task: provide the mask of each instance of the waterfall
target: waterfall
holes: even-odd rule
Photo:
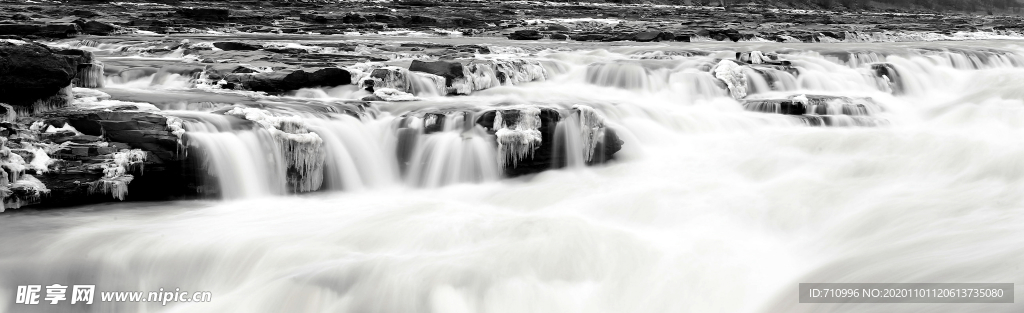
[[[286,167],[283,153],[270,132],[265,129],[240,127],[237,120],[231,117],[207,113],[189,112],[175,112],[174,115],[183,120],[186,142],[200,152],[200,159],[213,178],[222,198],[229,199],[270,196],[284,194],[286,189]]]

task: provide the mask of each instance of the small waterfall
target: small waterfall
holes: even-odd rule
[[[174,115],[182,119],[188,144],[197,149],[204,166],[215,180],[223,199],[233,199],[257,197],[285,194],[286,189],[286,167],[283,154],[272,134],[263,128],[243,128],[237,119],[217,114],[190,112],[175,112]]]
[[[437,75],[419,72],[412,72],[404,68],[392,66],[387,66],[374,69],[370,73],[361,83],[367,90],[373,90],[389,88],[419,96],[442,96],[448,94],[446,85],[445,78]]]
[[[496,180],[502,176],[498,162],[499,157],[495,152],[494,139],[481,128],[467,125],[467,121],[474,120],[465,112],[453,112],[444,115],[438,114],[428,114],[423,118],[410,119],[412,128],[417,131],[409,159],[405,181],[410,185],[424,187],[436,187],[458,183],[476,183]]]
[[[687,95],[690,100],[697,99],[706,99],[729,96],[729,92],[727,87],[722,81],[715,78],[712,74],[691,69],[687,69],[682,71],[673,73],[669,76],[669,85],[677,92]]]
[[[336,115],[329,119],[311,118],[305,120],[310,129],[322,138],[326,152],[326,160],[324,168],[325,189],[334,190],[357,190],[387,186],[397,182],[398,170],[395,156],[385,151],[394,151],[394,136],[386,122],[365,122],[348,115]]]
[[[93,60],[91,64],[82,64],[79,69],[74,82],[75,86],[87,88],[103,88],[105,84],[104,69],[103,63],[97,60]]]
[[[631,90],[652,90],[656,89],[652,81],[651,71],[638,64],[632,63],[623,63],[616,62],[612,63],[602,63],[592,64],[587,67],[586,76],[586,82],[600,86],[616,87]]]
[[[599,145],[602,145],[605,139],[605,117],[598,111],[590,106],[582,105],[574,105],[567,116],[556,124],[554,136],[554,148],[552,166],[554,168],[566,167],[571,168],[582,168],[605,156],[599,154]]]

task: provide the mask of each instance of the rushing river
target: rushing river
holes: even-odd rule
[[[950,43],[790,44],[758,43],[581,47],[574,51],[541,50],[533,56],[559,65],[545,81],[492,88],[461,97],[421,96],[425,101],[381,106],[377,119],[309,122],[328,144],[327,192],[289,194],[275,179],[274,161],[245,149],[259,149],[260,134],[229,132],[210,116],[186,127],[213,160],[226,200],[110,204],[55,210],[12,210],[0,216],[0,311],[11,312],[712,312],[1022,312],[1024,304],[1024,188],[1024,41],[968,41]],[[614,160],[603,165],[552,170],[533,175],[501,179],[491,150],[472,148],[476,135],[466,131],[452,147],[464,162],[421,169],[401,169],[385,151],[393,148],[392,119],[407,111],[436,106],[486,106],[511,103],[590,104],[625,143]],[[870,97],[882,109],[872,115],[882,123],[844,127],[813,127],[792,116],[748,111],[720,87],[701,64],[749,50],[777,51],[801,71],[765,85],[749,79],[750,96],[819,94]],[[797,284],[803,282],[1017,283],[1016,304],[798,304]],[[26,306],[12,303],[16,285],[91,284],[104,291],[212,291],[210,303],[107,303]],[[273,99],[286,106],[364,96],[346,86]],[[173,78],[168,83],[109,82],[106,89],[132,95],[196,88]],[[889,62],[899,71],[900,93],[870,74],[872,62]],[[195,108],[162,106],[186,117],[207,116]],[[660,53],[698,49],[709,55]],[[591,63],[618,64],[595,69]]]

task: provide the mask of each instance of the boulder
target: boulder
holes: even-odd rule
[[[226,78],[227,82],[232,84],[241,89],[256,91],[262,91],[272,93],[279,93],[303,88],[322,87],[335,87],[333,86],[352,84],[351,75],[348,71],[338,68],[323,68],[314,71],[307,69],[301,70],[281,71],[269,73],[241,73],[229,74]]]
[[[108,35],[115,32],[119,28],[112,24],[97,21],[93,20],[88,21],[80,19],[73,22],[80,27],[83,33],[94,35]]]
[[[519,30],[510,34],[507,38],[514,40],[538,40],[543,39],[543,35],[539,31],[535,30]]]
[[[0,103],[7,103],[19,110],[30,108],[40,100],[57,95],[64,89],[68,88],[78,71],[81,56],[56,54],[51,49],[39,44],[7,41],[0,41]],[[68,51],[76,51],[84,55],[82,50],[64,50]]]
[[[441,60],[437,61],[429,61],[413,60],[409,68],[410,71],[421,72],[427,73],[444,77],[445,79],[446,87],[452,87],[453,81],[464,77],[464,69],[462,63],[453,61],[445,61]]]

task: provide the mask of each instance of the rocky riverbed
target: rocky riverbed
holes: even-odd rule
[[[506,37],[519,40],[633,41],[721,41],[762,40],[788,42],[877,41],[908,41],[975,38],[979,36],[1019,35],[1024,25],[1020,16],[982,16],[969,14],[887,11],[833,11],[784,9],[753,5],[724,7],[527,1],[327,1],[142,2],[48,1],[30,3],[6,0],[0,8],[0,35],[63,38],[81,35],[215,33],[312,34],[381,34]]]

